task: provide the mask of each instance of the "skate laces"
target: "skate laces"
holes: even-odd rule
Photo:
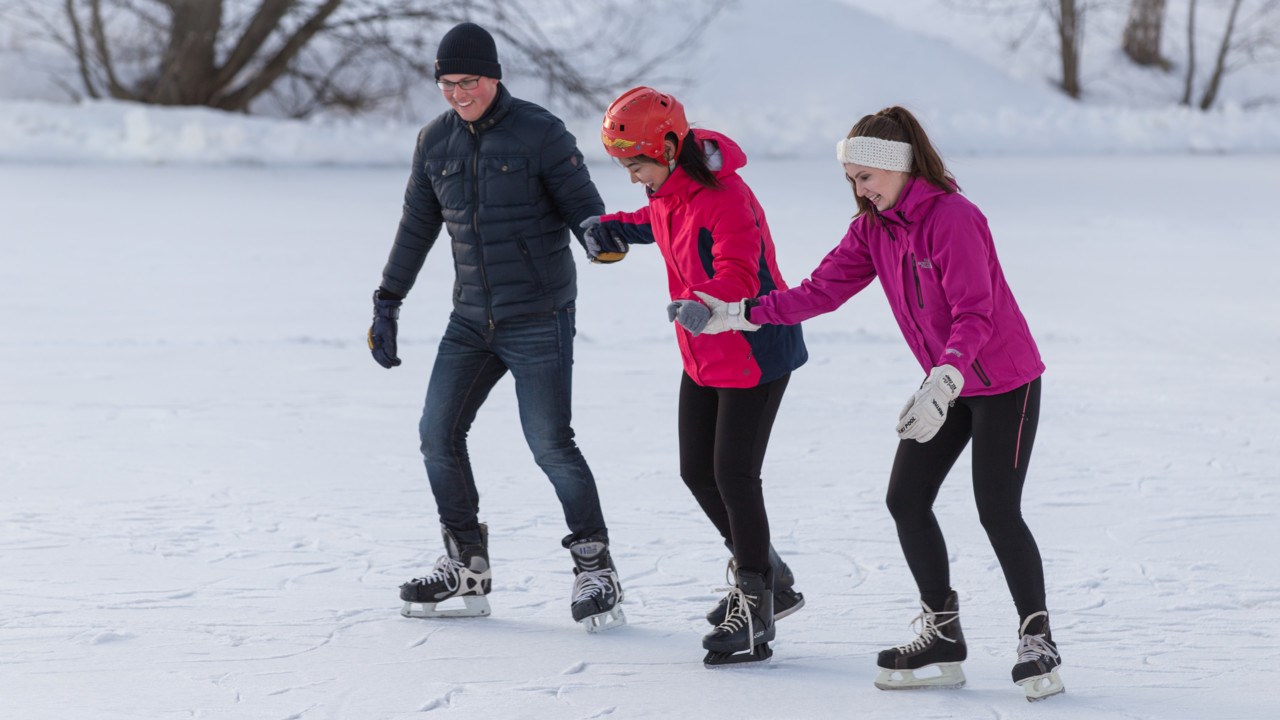
[[[1047,616],[1047,612],[1041,611],[1030,615],[1022,624],[1018,649],[1018,662],[1036,662],[1044,658],[1049,658],[1056,661],[1059,657],[1055,647],[1046,638],[1044,634],[1026,634],[1026,630],[1032,619],[1041,615]]]
[[[729,592],[725,618],[716,628],[718,630],[723,628],[731,633],[746,625],[748,632],[748,638],[754,638],[753,618],[750,609],[754,603],[751,597],[738,587],[734,587],[718,588],[717,592],[724,591]]]
[[[598,570],[590,571],[580,571],[574,579],[572,603],[574,604],[609,594],[614,591],[610,576],[613,572],[609,567]]]
[[[1047,641],[1043,635],[1023,635],[1020,640],[1018,648],[1018,662],[1036,662],[1046,657],[1057,661],[1058,655],[1056,649]]]
[[[954,643],[957,641],[942,634],[939,629],[943,626],[955,621],[958,617],[958,612],[941,612],[937,613],[924,610],[911,621],[910,626],[919,634],[916,639],[906,644],[897,647],[896,651],[901,654],[913,653],[928,646],[935,638]],[[950,615],[944,620],[938,623],[938,615]]]
[[[431,573],[412,581],[427,585],[443,582],[446,588],[451,593],[459,588],[459,571],[468,567],[447,555],[440,557],[436,562]]]

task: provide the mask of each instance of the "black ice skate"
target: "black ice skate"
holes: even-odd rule
[[[1018,660],[1012,671],[1012,680],[1023,688],[1028,701],[1037,701],[1065,692],[1065,688],[1057,672],[1061,659],[1051,635],[1047,612],[1041,611],[1028,616],[1022,623],[1019,632]]]
[[[589,632],[599,632],[626,624],[626,618],[619,604],[622,600],[622,589],[608,549],[607,541],[588,538],[573,542],[568,546],[575,564],[575,580],[573,585],[571,610],[574,619]]]
[[[930,688],[959,688],[964,686],[966,680],[960,664],[968,655],[958,615],[958,597],[954,590],[948,594],[943,610],[936,613],[922,601],[922,613],[913,620],[912,627],[919,625],[919,636],[910,643],[880,652],[878,658],[879,674],[874,683],[877,688],[884,690],[896,690]],[[917,676],[916,671],[930,667],[925,676]],[[938,674],[932,674],[935,667]]]
[[[703,647],[708,651],[703,664],[708,667],[769,660],[773,653],[768,644],[775,636],[772,583],[772,570],[763,575],[738,569],[734,586],[728,589],[726,618],[703,638]]]
[[[769,551],[770,567],[774,575],[774,584],[773,597],[775,621],[787,617],[802,608],[805,603],[804,595],[793,589],[795,578],[789,567],[781,559],[771,545]],[[725,618],[728,601],[727,595],[706,615],[707,622],[714,626],[721,624]],[[735,559],[731,557],[726,572],[727,581],[732,584],[737,565]]]
[[[490,607],[486,597],[491,589],[491,574],[487,549],[487,526],[481,522],[479,526],[481,540],[479,545],[462,545],[449,528],[441,526],[447,555],[439,557],[430,574],[412,580],[400,586],[400,597],[404,602],[401,614],[406,617],[424,618],[443,617],[473,617],[490,615]],[[457,597],[463,601],[464,607],[439,610],[437,604]]]

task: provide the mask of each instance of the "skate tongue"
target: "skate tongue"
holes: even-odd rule
[[[569,548],[578,566],[583,570],[601,570],[601,560],[607,548],[607,543],[600,541],[589,541],[574,544]]]

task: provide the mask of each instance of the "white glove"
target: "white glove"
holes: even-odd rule
[[[706,326],[701,332],[705,334],[714,334],[732,330],[736,331],[751,332],[759,330],[761,326],[746,320],[745,299],[731,303],[720,300],[706,293],[699,291],[693,291],[704,302],[711,311],[711,317]]]
[[[964,383],[963,374],[952,365],[942,365],[933,368],[924,382],[907,403],[900,414],[896,430],[899,437],[904,440],[913,439],[922,443],[927,442],[933,438],[945,422],[949,406],[961,393]]]

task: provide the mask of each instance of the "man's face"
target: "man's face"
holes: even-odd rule
[[[441,75],[437,82],[446,101],[464,121],[473,122],[481,118],[492,104],[497,94],[499,80],[475,75],[459,74]]]

